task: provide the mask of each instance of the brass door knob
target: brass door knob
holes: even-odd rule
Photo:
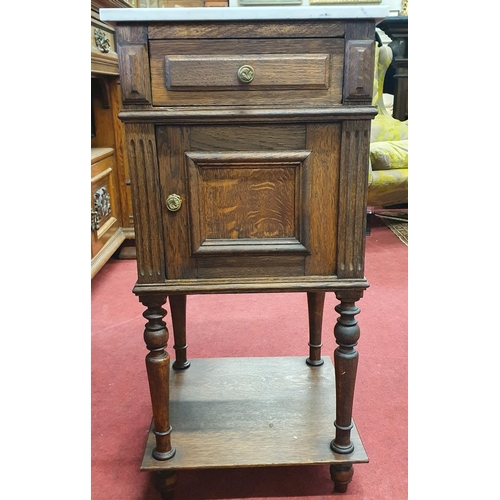
[[[240,82],[245,83],[249,83],[254,79],[255,73],[255,72],[252,66],[248,65],[242,65],[238,70],[237,75]]]
[[[181,207],[182,203],[182,200],[180,196],[176,194],[171,194],[167,197],[166,201],[166,205],[168,210],[172,212],[178,211]]]

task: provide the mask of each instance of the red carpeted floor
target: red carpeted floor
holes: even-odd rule
[[[328,466],[286,467],[221,470],[180,471],[175,500],[230,499],[272,499],[305,500],[335,498],[350,500],[402,500],[408,498],[408,434],[407,401],[408,379],[407,346],[408,291],[407,266],[408,248],[385,226],[375,225],[367,238],[365,274],[371,285],[358,305],[362,309],[358,317],[361,333],[358,349],[360,354],[354,408],[354,419],[369,458],[370,463],[354,465],[354,476],[346,494],[334,493]],[[153,487],[150,474],[139,470],[151,417],[151,413],[144,359],[146,352],[142,336],[144,328],[143,307],[131,291],[135,281],[136,262],[128,260],[110,260],[92,281],[92,440],[91,487],[93,500],[158,500],[160,496]],[[189,295],[187,305],[188,356],[192,358],[236,356],[308,356],[308,327],[306,294]],[[333,309],[337,302],[334,294],[327,294],[323,327],[323,355],[332,357],[335,346],[333,330],[337,315]],[[172,333],[169,312],[165,319]],[[171,337],[168,350],[173,354]]]

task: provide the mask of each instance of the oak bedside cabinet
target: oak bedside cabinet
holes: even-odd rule
[[[164,499],[172,496],[177,472],[182,469],[329,464],[335,491],[345,492],[353,474],[352,464],[369,461],[351,416],[358,357],[355,347],[360,334],[356,316],[360,312],[356,304],[369,284],[364,276],[365,226],[370,124],[377,111],[371,105],[373,83],[375,24],[388,15],[388,6],[366,5],[348,6],[123,9],[100,9],[100,19],[115,24],[123,102],[119,116],[125,127],[131,182],[137,252],[138,279],[133,291],[144,306],[146,355],[153,419],[141,469],[154,472]],[[194,294],[246,293],[303,292],[308,304],[309,328],[304,340],[305,357],[188,359],[186,337],[186,295]],[[338,345],[332,357],[321,357],[321,328],[325,292],[336,293],[338,320],[333,332]],[[172,316],[174,361],[170,367],[164,305],[168,299]]]

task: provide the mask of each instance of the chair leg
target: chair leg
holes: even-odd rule
[[[366,217],[366,227],[365,236],[370,236],[371,234],[371,218],[373,214],[370,210],[367,210]]]

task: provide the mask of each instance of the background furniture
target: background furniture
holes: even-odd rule
[[[91,2],[91,165],[91,279],[122,245],[126,241],[131,242],[120,255],[123,257],[136,255],[133,247],[134,229],[127,158],[125,152],[123,124],[118,120],[118,114],[121,104],[121,92],[119,79],[118,58],[116,51],[114,30],[110,25],[100,21],[98,12],[100,7],[132,7],[134,2],[123,0],[100,0]]]
[[[150,353],[145,357],[154,416],[141,469],[156,472],[160,491],[168,499],[175,483],[176,469],[313,464],[329,464],[336,491],[345,491],[353,475],[352,464],[368,461],[352,418],[359,332],[356,304],[369,284],[364,276],[365,219],[370,125],[375,112],[372,102],[375,19],[387,14],[385,6],[311,8],[135,9],[132,13],[115,9],[101,11],[102,19],[117,21],[116,28],[123,100],[121,118],[125,124],[133,198],[139,276],[133,291],[146,308],[144,340]],[[187,359],[186,295],[246,292],[306,292],[309,311],[309,357]],[[334,351],[335,374],[329,357],[321,358],[321,330],[325,292],[336,293],[338,320],[334,332],[338,348]],[[164,319],[167,297],[171,305],[175,358],[172,368],[167,350],[168,334]]]
[[[378,114],[373,120],[371,126],[369,173],[367,203],[368,207],[387,207],[408,203],[408,122],[399,120],[392,117],[385,107],[383,97],[384,82],[387,70],[392,60],[392,50],[390,46],[384,45],[377,45],[373,97],[373,103],[377,108]]]
[[[376,26],[381,29],[393,40],[389,45],[393,53],[393,58],[386,83],[386,90],[394,95],[393,117],[402,121],[408,119],[408,16],[395,16],[393,17],[388,17]]]

